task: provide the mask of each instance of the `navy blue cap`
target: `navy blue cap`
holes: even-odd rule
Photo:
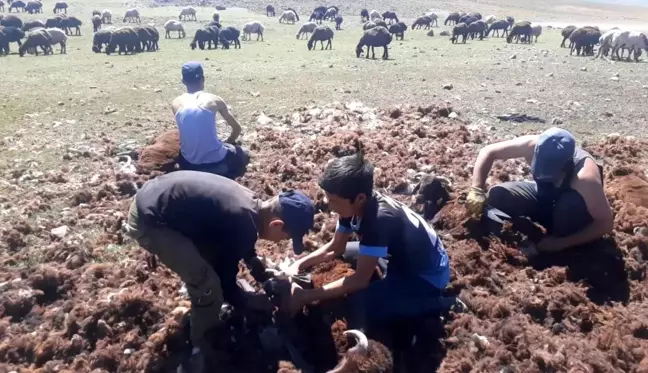
[[[287,231],[289,232],[293,242],[293,249],[296,254],[302,254],[304,247],[303,238],[314,225],[314,205],[310,198],[298,191],[289,191],[279,194],[279,202],[281,209],[281,216]]]
[[[575,137],[569,132],[561,128],[553,127],[541,133],[535,146],[534,155],[531,165],[531,172],[535,180],[542,181],[556,181],[562,174],[565,165],[572,161],[576,146]]]
[[[182,74],[183,82],[188,83],[194,83],[200,81],[201,78],[203,78],[204,74],[203,68],[200,62],[194,61],[190,61],[183,64],[182,69]]]

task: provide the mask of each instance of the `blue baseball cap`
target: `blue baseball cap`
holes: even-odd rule
[[[299,191],[286,191],[279,194],[279,202],[281,209],[281,216],[287,230],[292,238],[293,244],[293,251],[297,254],[302,254],[304,247],[303,238],[314,225],[314,205],[311,199]]]
[[[575,139],[571,133],[561,128],[553,127],[540,134],[534,149],[534,156],[531,165],[531,172],[535,180],[542,181],[556,181],[562,174],[565,165],[573,159],[576,146]]]
[[[203,68],[200,62],[194,61],[190,61],[183,64],[182,69],[182,74],[183,82],[188,83],[194,83],[199,81],[204,77],[204,73]]]

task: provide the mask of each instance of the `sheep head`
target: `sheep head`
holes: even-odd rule
[[[335,368],[326,373],[355,373],[359,372],[368,373],[391,373],[393,369],[393,363],[391,354],[385,346],[378,342],[372,340],[368,340],[365,334],[358,330],[347,330],[343,335],[352,335],[356,340],[356,345],[347,351],[346,355],[342,359]]]

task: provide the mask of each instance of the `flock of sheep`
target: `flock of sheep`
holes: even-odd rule
[[[23,22],[14,14],[0,15],[0,54],[9,54],[9,43],[17,42],[20,56],[30,52],[38,55],[38,47],[45,54],[53,53],[52,46],[59,44],[61,53],[66,53],[67,37],[81,35],[81,21],[73,16],[67,16],[68,3],[60,1],[55,3],[53,10],[55,16],[44,21],[33,21]],[[97,52],[124,54],[158,50],[159,32],[152,24],[142,26],[139,10],[127,9],[122,22],[135,25],[119,27],[106,26],[112,24],[112,14],[109,10],[93,11],[91,20],[94,32],[92,51]],[[508,43],[516,42],[531,43],[542,34],[542,25],[532,25],[529,21],[516,22],[510,15],[501,20],[492,15],[484,17],[479,13],[452,12],[445,18],[444,25],[453,26],[451,33],[441,32],[441,36],[448,35],[453,44],[477,38],[481,40],[489,36],[505,37]],[[637,62],[644,48],[648,52],[648,39],[644,33],[614,29],[603,33],[596,27],[581,27],[569,26],[562,30],[563,39],[561,47],[569,40],[572,54],[594,55],[594,46],[600,44],[598,55],[621,59],[627,50],[629,61],[632,55]],[[359,58],[367,47],[366,57],[375,56],[374,47],[384,47],[383,58],[388,59],[388,46],[394,38],[403,40],[408,25],[400,20],[394,11],[381,12],[364,9],[359,13],[363,26],[363,33],[356,48],[356,54]],[[217,11],[212,14],[212,21],[196,31],[193,39],[189,45],[192,49],[217,48],[220,42],[223,49],[229,49],[230,45],[240,49],[240,40],[250,40],[255,33],[257,40],[263,40],[264,25],[257,21],[247,22],[241,30],[232,26],[223,27],[220,22],[220,15]],[[344,20],[337,6],[319,6],[312,11],[307,22],[303,23],[296,34],[297,39],[309,38],[307,46],[310,51],[320,42],[321,49],[332,49],[334,30],[323,21],[335,22],[335,30],[340,30]],[[164,24],[165,38],[171,38],[175,33],[179,39],[187,37],[182,21],[197,21],[197,12],[194,7],[188,6],[181,9],[178,19],[171,19]],[[9,0],[9,13],[16,12],[42,13],[42,3],[38,0],[31,0],[26,3],[21,0]],[[428,35],[433,36],[431,28],[438,25],[438,15],[430,12],[416,18],[410,28],[430,30]],[[279,23],[294,24],[301,20],[296,9],[286,8],[279,17]],[[267,5],[266,12],[267,17],[276,17],[275,6]],[[4,11],[4,1],[0,0],[0,11]]]

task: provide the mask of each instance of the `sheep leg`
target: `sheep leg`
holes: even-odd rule
[[[386,44],[384,47],[383,59],[386,60],[389,58],[388,53],[388,48]]]

